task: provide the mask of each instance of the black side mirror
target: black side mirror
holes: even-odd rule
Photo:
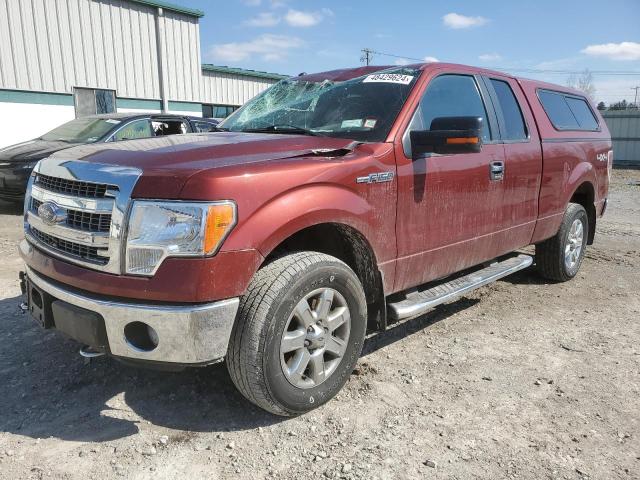
[[[438,117],[432,120],[430,130],[418,131],[410,131],[412,154],[414,159],[420,158],[429,153],[445,154],[476,153],[481,151],[482,141],[482,129],[483,121],[482,117],[464,116],[457,117]]]

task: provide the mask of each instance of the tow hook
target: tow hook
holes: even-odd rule
[[[84,346],[79,350],[79,354],[83,357],[89,359],[100,357],[105,355],[105,352],[100,351],[96,350],[92,347],[88,346]]]

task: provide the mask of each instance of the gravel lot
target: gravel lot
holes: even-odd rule
[[[323,408],[299,418],[283,420],[258,410],[236,393],[223,365],[171,374],[132,369],[106,357],[87,363],[77,354],[78,345],[52,332],[44,332],[19,311],[20,294],[16,276],[22,266],[15,249],[21,234],[21,213],[3,204],[0,213],[0,478],[131,479],[218,478],[510,478],[625,479],[640,477],[640,188],[640,171],[614,170],[610,207],[577,278],[566,284],[547,284],[531,268],[369,339],[357,370],[339,396]]]

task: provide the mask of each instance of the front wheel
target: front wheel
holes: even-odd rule
[[[585,252],[589,228],[587,212],[582,205],[572,203],[568,206],[559,230],[555,236],[541,243],[536,245],[535,256],[537,267],[543,277],[556,281],[567,281],[575,277],[581,265]]]
[[[355,273],[339,259],[317,252],[299,252],[276,259],[257,272],[240,304],[238,315],[231,337],[227,358],[227,367],[234,384],[247,399],[260,407],[277,415],[290,416],[304,413],[325,403],[337,394],[347,380],[361,354],[366,328],[366,302],[363,289]]]

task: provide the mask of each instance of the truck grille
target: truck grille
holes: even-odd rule
[[[94,213],[72,209],[66,209],[67,217],[65,223],[68,227],[84,231],[93,232],[109,232],[111,224],[111,214],[106,214]],[[38,208],[43,202],[37,199],[33,198],[31,200],[31,211],[37,214]]]
[[[77,197],[94,198],[105,198],[108,189],[118,190],[116,186],[112,185],[73,180],[64,179],[41,174],[37,174],[34,184],[44,189],[54,192],[66,194]]]
[[[32,245],[47,254],[87,268],[118,275],[122,273],[121,242],[132,192],[142,172],[136,168],[110,165],[71,159],[59,158],[54,156],[43,160],[36,165],[27,193],[27,210],[25,214],[25,237]]]
[[[111,213],[98,213],[84,212],[81,210],[75,210],[67,207],[67,219],[65,223],[68,227],[73,228],[87,232],[108,232],[111,228]],[[41,201],[35,198],[31,198],[31,211],[36,214],[38,213],[38,207],[43,204]]]
[[[30,228],[30,233],[38,240],[49,247],[61,253],[84,260],[101,264],[105,264],[109,261],[108,257],[100,256],[99,252],[107,253],[107,248],[102,248],[92,247],[72,242],[59,238],[53,236],[40,231],[33,227]]]

